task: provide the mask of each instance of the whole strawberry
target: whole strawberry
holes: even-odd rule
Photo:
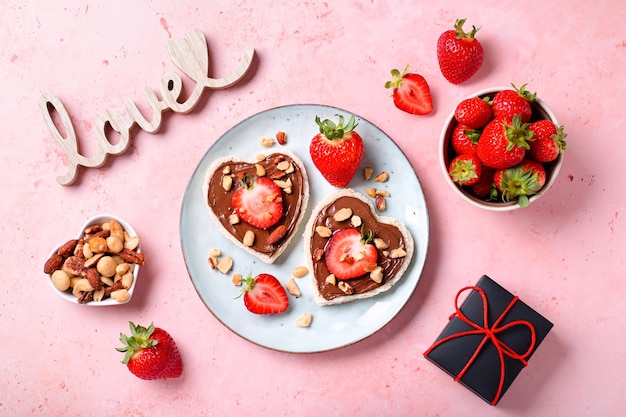
[[[497,197],[497,191],[494,187],[493,181],[496,170],[487,166],[483,166],[481,175],[477,182],[469,186],[465,187],[471,193],[475,196],[482,199],[489,200],[495,200]]]
[[[152,323],[148,329],[130,322],[131,337],[127,336],[121,333],[120,340],[124,346],[115,350],[126,353],[122,362],[126,364],[131,373],[140,378],[146,380],[150,380],[170,378],[177,378],[182,374],[183,368],[181,357],[175,342],[169,333],[164,330],[157,328]]]
[[[453,182],[463,186],[468,186],[477,183],[482,174],[482,164],[479,158],[473,154],[460,154],[451,161],[448,172]]]
[[[544,166],[540,163],[536,161],[525,159],[519,164],[512,168],[497,170],[494,176],[494,183],[498,191],[501,193],[503,201],[509,201],[517,199],[520,207],[527,207],[529,203],[529,197],[539,192],[544,185],[546,180],[546,174]]]
[[[536,93],[531,93],[526,90],[526,83],[519,88],[512,84],[513,90],[503,90],[499,92],[493,97],[492,106],[493,114],[494,118],[510,121],[517,114],[519,114],[523,123],[529,122],[532,115],[531,103],[536,100]]]
[[[483,63],[484,54],[482,46],[475,36],[478,30],[474,25],[470,33],[465,33],[462,28],[467,19],[457,19],[454,26],[454,30],[448,30],[441,34],[437,43],[437,55],[440,69],[444,77],[450,82],[454,84],[459,84],[469,79],[476,73]]]
[[[456,154],[476,154],[477,144],[481,134],[480,131],[472,129],[465,125],[461,124],[457,124],[452,131],[451,140],[451,144]]]
[[[567,149],[567,145],[565,141],[567,134],[564,133],[562,125],[557,127],[551,120],[544,119],[534,122],[529,125],[528,130],[533,131],[533,140],[530,145],[528,156],[533,159],[540,162],[549,162],[555,160],[563,151]]]
[[[362,160],[364,153],[364,146],[362,138],[354,129],[357,125],[353,115],[344,127],[344,116],[337,115],[339,119],[337,124],[328,119],[322,120],[317,116],[315,120],[319,127],[320,132],[312,139],[309,149],[313,163],[327,181],[332,185],[339,188],[347,186],[355,174]]]
[[[489,97],[482,99],[478,97],[473,97],[464,100],[459,103],[455,109],[454,115],[457,122],[466,126],[471,129],[481,129],[491,120],[493,113],[491,106],[491,101]]]
[[[520,115],[516,115],[513,119],[511,123],[503,120],[497,119],[492,120],[484,129],[478,142],[476,151],[478,156],[484,165],[498,169],[504,169],[512,167],[521,162],[525,156],[526,152],[529,148],[529,142],[532,138],[533,133],[527,129],[528,123],[521,124]]]

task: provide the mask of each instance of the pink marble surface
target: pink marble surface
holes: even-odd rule
[[[465,5],[447,0],[400,7],[394,2],[188,1],[97,2],[81,1],[50,2],[4,0],[0,5],[0,90],[4,93],[0,133],[2,190],[0,249],[3,271],[0,305],[0,415],[128,416],[361,415],[482,416],[615,416],[624,410],[625,341],[624,220],[623,129],[626,38],[622,29],[626,14],[624,1],[476,1]],[[401,145],[423,184],[431,217],[431,237],[428,261],[416,291],[403,311],[378,333],[352,346],[326,353],[298,355],[275,352],[250,344],[221,325],[202,304],[187,274],[179,241],[179,215],[184,189],[199,160],[219,136],[243,118],[272,107],[296,103],[322,103],[348,109],[377,124]],[[478,89],[511,83],[526,83],[550,105],[568,133],[569,150],[554,190],[527,210],[505,213],[482,212],[462,201],[447,187],[437,161],[437,142],[443,122],[457,101]],[[37,102],[44,92],[57,94],[71,114],[85,154],[93,153],[96,118],[107,109],[120,109],[125,99],[140,101],[143,86],[156,88],[163,73],[175,69],[165,50],[167,39],[183,36],[191,28],[200,28],[208,38],[213,76],[222,76],[234,67],[247,44],[254,45],[258,58],[248,78],[231,89],[206,93],[199,106],[188,115],[169,114],[156,136],[136,131],[128,153],[110,159],[102,169],[80,170],[78,181],[71,187],[60,186],[54,179],[66,171],[66,159],[44,124]],[[497,407],[490,407],[421,356],[446,323],[457,288],[474,283],[483,274],[490,275],[554,322],[554,329]],[[130,304],[113,308],[84,308],[55,298],[41,270],[49,251],[69,234],[73,236],[88,216],[107,211],[126,218],[141,235],[150,261],[141,272],[136,295]],[[120,362],[118,337],[129,321],[154,322],[172,332],[182,352],[185,370],[181,379],[147,382],[134,378]],[[482,28],[478,34],[486,51],[485,64],[473,79],[459,87],[447,83],[438,70],[435,51],[436,38],[460,16]],[[428,79],[436,110],[424,118],[396,111],[383,85],[391,68],[409,65]]]

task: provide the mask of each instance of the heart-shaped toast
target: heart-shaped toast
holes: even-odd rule
[[[212,163],[207,170],[203,187],[203,194],[210,217],[222,233],[239,247],[266,263],[271,264],[282,254],[289,244],[305,214],[309,198],[309,182],[305,168],[301,160],[294,153],[285,150],[268,155],[264,159],[248,162],[232,157],[221,158]]]
[[[320,305],[339,304],[359,299],[372,297],[388,290],[400,280],[410,264],[414,249],[414,241],[409,231],[403,223],[394,218],[379,216],[371,202],[363,195],[351,189],[346,188],[338,191],[322,201],[315,208],[304,230],[304,249],[312,276],[315,302]]]

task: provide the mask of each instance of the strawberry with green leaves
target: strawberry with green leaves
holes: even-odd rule
[[[484,128],[477,145],[477,154],[484,165],[497,169],[504,169],[512,167],[518,164],[524,159],[526,152],[529,148],[529,143],[532,139],[533,132],[528,130],[528,123],[522,123],[520,115],[516,114],[510,123],[504,120],[498,119],[494,119]]]
[[[473,97],[464,100],[459,103],[455,109],[454,116],[458,123],[466,126],[471,129],[481,129],[491,120],[493,113],[491,106],[491,101],[489,97],[485,97],[484,99],[477,97]]]
[[[456,183],[462,186],[469,186],[478,182],[482,174],[482,164],[479,158],[474,154],[462,154],[455,157],[450,163],[448,172],[452,180]]]
[[[517,199],[518,203],[521,207],[527,207],[529,203],[529,197],[539,192],[546,182],[546,172],[544,166],[539,162],[529,159],[525,159],[519,164],[511,168],[497,170],[494,176],[494,183],[498,191],[501,193],[503,201],[509,201]]]
[[[289,302],[287,294],[283,286],[275,276],[266,273],[262,273],[254,277],[250,274],[247,278],[242,280],[244,286],[242,293],[245,307],[251,312],[255,314],[275,314],[285,312],[289,306]]]
[[[478,30],[474,25],[468,34],[463,30],[463,26],[467,19],[457,19],[454,26],[454,30],[448,30],[441,34],[437,43],[437,56],[440,69],[444,77],[453,84],[459,84],[468,80],[476,73],[483,63],[484,53],[482,46],[475,36]]]
[[[385,83],[385,88],[392,88],[394,103],[397,108],[408,113],[418,115],[425,115],[431,113],[433,109],[433,105],[429,86],[424,77],[418,74],[409,72],[408,65],[402,73],[396,69],[391,70],[392,80]]]
[[[131,373],[140,378],[146,380],[150,380],[172,378],[177,378],[182,374],[183,368],[181,356],[174,340],[166,331],[151,324],[148,328],[129,322],[130,326],[131,336],[120,333],[120,340],[124,346],[120,348],[116,348],[117,351],[125,353],[122,363],[126,364]]]
[[[325,250],[324,257],[327,268],[337,279],[345,280],[359,277],[372,271],[376,266],[378,258],[378,253],[376,248],[372,243],[373,236],[371,232],[365,233],[361,230],[354,228],[348,228],[337,231],[333,234],[328,243]]]
[[[243,221],[255,227],[262,229],[266,229],[278,222],[283,214],[283,203],[281,189],[271,179],[264,177],[257,177],[245,176],[239,181],[238,186],[233,195],[231,204],[235,214]]]
[[[563,151],[567,149],[567,145],[565,139],[568,135],[564,133],[562,126],[557,126],[550,120],[545,119],[534,122],[529,125],[528,130],[533,131],[533,140],[530,145],[528,156],[533,159],[540,162],[550,162],[556,159]]]
[[[338,115],[338,124],[328,119],[322,121],[318,116],[314,119],[319,128],[319,132],[312,140],[309,147],[310,155],[315,166],[326,180],[332,185],[339,188],[347,186],[354,176],[361,163],[364,153],[364,145],[361,136],[354,130],[357,125],[354,116],[350,117],[348,123],[344,125],[344,116]]]
[[[462,124],[457,124],[452,131],[451,142],[452,147],[457,154],[476,154],[477,143],[481,135],[481,132]]]
[[[536,100],[536,93],[531,93],[526,90],[526,83],[519,88],[512,84],[513,90],[503,90],[498,92],[493,98],[492,103],[492,107],[494,118],[509,121],[511,121],[515,115],[520,115],[522,123],[526,123],[529,122],[532,116],[532,110],[531,103]]]

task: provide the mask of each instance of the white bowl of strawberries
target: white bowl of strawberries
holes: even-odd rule
[[[563,151],[567,148],[565,140],[566,135],[551,109],[535,94],[526,90],[526,84],[518,88],[513,87],[495,87],[478,91],[457,104],[445,122],[440,139],[440,163],[446,179],[454,191],[467,202],[479,208],[495,211],[507,211],[526,207],[546,193],[555,181],[563,161]]]

